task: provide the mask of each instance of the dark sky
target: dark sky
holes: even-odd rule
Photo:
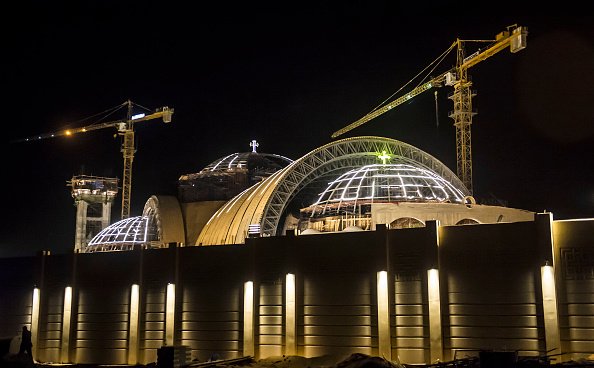
[[[477,94],[472,103],[478,111],[472,126],[475,198],[494,196],[508,201],[509,206],[535,211],[550,210],[556,219],[594,217],[594,15],[582,2],[563,2],[564,6],[550,5],[479,7],[479,2],[371,1],[220,2],[216,5],[196,6],[202,2],[112,1],[21,2],[1,26],[2,54],[0,69],[3,108],[2,161],[2,210],[0,256],[30,255],[43,248],[59,254],[74,248],[75,210],[66,181],[78,173],[122,177],[122,159],[115,129],[29,143],[9,144],[12,139],[61,129],[128,100],[150,108],[169,106],[176,110],[170,125],[157,120],[137,124],[137,146],[132,179],[132,215],[140,215],[145,201],[153,194],[174,194],[179,175],[198,171],[217,158],[235,152],[248,151],[252,138],[260,143],[259,151],[284,155],[296,159],[331,140],[331,133],[353,122],[384,101],[458,39],[491,39],[508,25],[517,24],[529,27],[528,48],[514,55],[506,50],[469,70]],[[456,172],[454,127],[447,115],[452,108],[447,87],[439,89],[439,128],[436,123],[433,92],[428,92],[344,136],[375,135],[398,139],[430,153]],[[436,70],[436,75],[450,68],[456,60],[449,58]],[[120,197],[113,209],[113,220],[119,219]],[[467,44],[469,53],[485,44]],[[114,115],[113,120],[126,117],[124,111]]]

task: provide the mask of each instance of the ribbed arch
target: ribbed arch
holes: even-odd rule
[[[429,169],[449,182],[464,194],[469,195],[468,191],[452,171],[431,155],[413,146],[393,139],[378,137],[354,137],[333,142],[314,150],[268,178],[232,199],[215,214],[199,236],[198,243],[206,244],[230,244],[243,242],[250,224],[259,224],[262,237],[277,235],[278,226],[285,209],[295,195],[315,179],[334,172],[342,173],[356,167],[378,163],[378,156],[384,152],[391,156],[387,163],[405,163]]]

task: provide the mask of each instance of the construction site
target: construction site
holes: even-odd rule
[[[527,47],[527,28],[513,25],[499,33],[486,45],[468,55],[465,41],[459,39],[417,76],[416,87],[402,86],[407,90],[331,136],[337,138],[431,89],[451,87],[457,168],[456,173],[432,155],[407,143],[386,137],[360,136],[336,139],[294,159],[262,151],[256,139],[249,142],[250,150],[223,155],[197,172],[180,175],[177,181],[177,195],[152,194],[136,217],[131,209],[132,165],[136,151],[134,126],[156,118],[171,122],[174,109],[165,106],[144,114],[134,114],[131,100],[118,107],[128,109],[125,119],[19,139],[22,144],[106,128],[116,128],[122,142],[123,178],[75,175],[68,183],[77,210],[73,251],[65,255],[42,251],[33,257],[0,258],[0,315],[0,333],[9,343],[3,362],[9,366],[26,366],[14,350],[19,338],[12,337],[23,325],[31,330],[32,356],[41,365],[95,365],[179,367],[248,366],[255,368],[349,368],[589,366],[594,364],[594,219],[556,220],[552,213],[513,208],[474,199],[471,127],[475,111],[468,69],[502,51],[518,52]],[[455,54],[456,66],[432,77],[448,54]],[[118,194],[123,199],[120,219],[112,222],[111,208]]]

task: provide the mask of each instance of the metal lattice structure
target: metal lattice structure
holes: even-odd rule
[[[147,216],[137,216],[127,218],[119,221],[105,228],[90,241],[85,250],[86,253],[96,252],[126,250],[130,250],[137,246],[150,246],[150,242],[154,239],[154,232]]]
[[[318,199],[310,208],[311,216],[331,214],[350,213],[356,213],[357,208],[375,203],[393,203],[406,202],[463,203],[464,195],[444,179],[427,169],[421,168],[408,164],[372,164],[351,170],[331,182]]]
[[[357,137],[336,141],[312,151],[283,170],[269,198],[261,218],[261,235],[266,236],[277,235],[277,228],[286,206],[297,193],[315,179],[334,171],[344,172],[353,168],[377,163],[378,157],[384,151],[392,157],[392,162],[407,164],[425,168],[435,173],[444,179],[465,196],[470,194],[468,190],[456,175],[441,162],[427,153],[411,145],[393,139],[378,137]]]

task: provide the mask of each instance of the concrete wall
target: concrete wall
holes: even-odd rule
[[[56,255],[0,259],[0,336],[16,336],[24,324],[33,329],[35,358],[41,361],[114,364],[146,363],[156,361],[156,350],[164,344],[189,345],[193,357],[204,361],[216,353],[223,359],[251,354],[260,357],[297,354],[307,356],[330,354],[345,355],[355,352],[377,355],[407,363],[426,363],[478,354],[478,349],[517,350],[522,355],[561,353],[564,360],[594,353],[594,239],[594,221],[551,222],[548,213],[528,222],[463,226],[439,226],[430,220],[424,228],[364,232],[247,239],[244,245],[170,248],[107,253]],[[37,308],[33,292],[41,293]],[[67,297],[66,287],[71,287],[71,303]],[[555,273],[545,273],[554,264]]]
[[[589,358],[594,352],[594,233],[594,220],[588,221],[557,221],[553,223],[553,237],[555,252],[556,274],[558,291],[560,334],[562,350],[569,357],[575,360]]]

